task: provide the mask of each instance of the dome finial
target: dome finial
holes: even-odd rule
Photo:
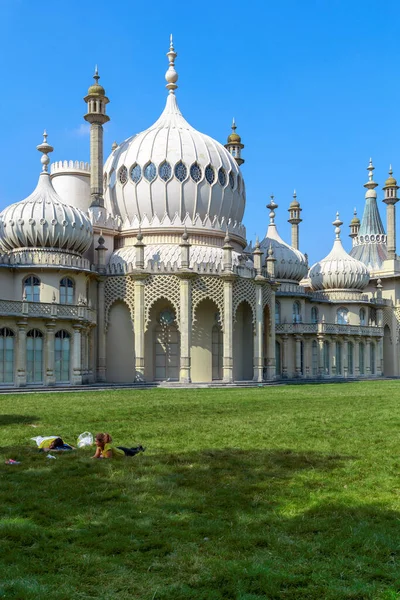
[[[173,38],[171,33],[170,38],[170,46],[169,51],[166,55],[169,60],[169,67],[165,75],[165,78],[167,82],[166,88],[168,89],[170,94],[174,94],[174,90],[178,87],[176,83],[178,79],[178,75],[175,69],[175,60],[177,56],[173,44]]]
[[[336,212],[336,218],[334,222],[332,223],[335,227],[336,240],[340,240],[340,227],[343,223],[339,218],[339,212]]]
[[[275,219],[275,209],[279,206],[275,203],[273,194],[272,193],[270,197],[271,199],[270,203],[265,206],[269,209],[270,209],[269,218],[270,216],[270,224],[273,225],[275,224],[274,217]]]
[[[48,166],[50,162],[50,158],[48,157],[48,153],[52,152],[54,149],[52,146],[47,143],[47,139],[48,135],[46,130],[44,130],[43,135],[43,142],[37,146],[37,150],[41,152],[42,152],[43,156],[41,158],[42,168],[42,172],[48,173]]]
[[[99,81],[100,77],[98,73],[98,66],[96,63],[95,68],[95,72],[93,76],[93,77],[95,81],[97,85],[98,83],[98,79]]]
[[[234,133],[237,128],[235,121],[235,119],[233,116],[231,128]]]

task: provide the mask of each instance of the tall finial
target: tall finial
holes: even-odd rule
[[[98,66],[96,63],[95,68],[95,72],[93,76],[94,80],[95,79],[97,85],[99,78],[100,80],[100,77],[98,73]]]
[[[169,52],[166,54],[169,60],[169,67],[165,75],[165,78],[167,82],[166,88],[169,90],[169,93],[174,94],[174,90],[178,87],[176,83],[178,79],[178,75],[175,69],[175,60],[177,56],[173,44],[173,38],[171,33],[170,38],[170,45]]]
[[[237,128],[235,121],[235,119],[233,116],[231,128],[234,133]]]
[[[367,169],[369,172],[368,178],[368,182],[364,184],[364,187],[368,190],[374,190],[378,185],[373,179],[373,172],[375,168],[372,162],[372,158],[370,158],[369,163]],[[374,192],[375,193],[371,195],[371,193],[367,192],[366,194],[366,198],[369,197],[376,197],[376,193]]]
[[[272,193],[270,197],[271,199],[270,203],[265,206],[269,209],[270,209],[269,218],[270,216],[270,224],[273,225],[275,224],[274,220],[275,216],[275,209],[279,206],[275,203],[273,194]]]
[[[47,143],[47,139],[48,135],[46,131],[47,130],[44,130],[43,135],[43,142],[37,146],[37,150],[41,152],[42,152],[43,156],[41,158],[42,168],[42,172],[48,173],[48,166],[50,162],[50,158],[48,157],[48,153],[52,152],[54,149],[52,146]]]
[[[332,223],[335,227],[336,240],[339,240],[340,238],[340,227],[343,223],[339,218],[339,212],[336,212],[336,218],[334,222]]]
[[[369,181],[372,181],[373,179],[373,175],[374,167],[372,163],[372,158],[370,158],[368,167],[367,168],[368,172],[369,170]]]

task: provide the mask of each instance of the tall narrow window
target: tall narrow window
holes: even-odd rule
[[[329,342],[325,341],[324,341],[323,345],[324,355],[324,371],[325,375],[329,375],[330,373],[330,346]]]
[[[223,334],[220,325],[214,325],[212,329],[212,380],[222,380],[223,356]]]
[[[354,372],[354,346],[352,342],[348,342],[348,374],[353,376]]]
[[[281,320],[281,308],[280,303],[281,302],[277,301],[275,303],[275,323],[276,325],[280,324]]]
[[[55,335],[55,373],[56,381],[61,382],[67,382],[70,378],[70,334],[64,330],[60,330]]]
[[[375,345],[372,343],[371,342],[370,349],[370,371],[371,375],[374,375],[376,371],[375,364]]]
[[[336,374],[341,376],[342,372],[342,344],[338,342],[336,344]]]
[[[316,307],[312,307],[311,310],[311,323],[315,324],[318,323],[318,308]]]
[[[364,343],[360,343],[359,346],[359,369],[360,375],[364,375],[365,373],[365,348]]]
[[[293,304],[293,323],[299,323],[301,322],[300,303],[297,301],[296,300]]]
[[[366,312],[364,308],[361,308],[359,312],[360,324],[360,326],[362,326],[366,325]]]
[[[15,338],[12,330],[6,327],[0,329],[0,383],[13,383],[14,379],[14,342]]]
[[[27,383],[39,383],[43,381],[43,335],[38,329],[34,329],[27,332],[26,347],[26,367]]]
[[[74,283],[72,279],[65,277],[60,282],[60,304],[74,304]]]
[[[276,371],[276,375],[279,376],[282,374],[281,359],[281,346],[280,344],[277,340],[275,343],[275,351]]]
[[[337,324],[345,325],[348,324],[348,310],[345,308],[339,308],[337,311]]]
[[[40,279],[35,276],[30,276],[25,279],[23,286],[24,286],[24,300],[32,302],[40,302]]]
[[[318,374],[318,346],[317,341],[314,340],[312,343],[312,372],[313,376],[317,376]]]

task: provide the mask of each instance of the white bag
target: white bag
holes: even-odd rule
[[[32,440],[36,442],[38,447],[40,447],[41,443],[46,440],[52,440],[60,436],[58,436],[52,435],[54,436],[44,436],[46,437],[38,436],[30,438]]]
[[[89,446],[93,445],[93,435],[89,432],[84,432],[79,435],[79,436],[77,440],[77,446],[78,448],[82,448],[86,446]]]

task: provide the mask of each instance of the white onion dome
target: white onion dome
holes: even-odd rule
[[[23,248],[51,248],[79,254],[83,254],[91,246],[93,232],[89,218],[80,210],[63,202],[54,189],[48,171],[49,157],[46,155],[54,149],[47,143],[47,133],[44,131],[44,141],[36,148],[43,153],[41,160],[43,166],[36,189],[26,199],[11,205],[3,210],[0,215],[0,247],[5,252]]]
[[[340,227],[343,223],[339,219],[338,212],[334,222],[336,238],[331,251],[324,259],[316,263],[310,268],[308,277],[310,281],[311,287],[314,291],[342,289],[362,291],[367,285],[371,276],[365,264],[349,255],[343,247],[340,238]]]
[[[169,228],[179,226],[204,230],[216,230],[225,232],[227,227],[244,241],[245,229],[241,223],[245,207],[245,187],[239,168],[234,158],[222,144],[193,128],[180,113],[175,94],[177,75],[174,64],[176,54],[171,40],[170,50],[167,54],[169,61],[169,68],[166,75],[168,94],[165,108],[158,120],[148,129],[129,138],[115,148],[105,163],[104,172],[105,203],[109,212],[122,218],[122,230],[142,228]]]
[[[266,235],[260,244],[260,248],[263,252],[264,256],[264,260],[267,258],[269,249],[272,249],[275,260],[275,279],[298,282],[306,275],[308,269],[306,257],[300,251],[286,243],[279,235],[275,222],[275,211],[278,207],[274,200],[274,196],[271,196],[271,201],[267,206],[270,210],[269,216],[270,221]]]

